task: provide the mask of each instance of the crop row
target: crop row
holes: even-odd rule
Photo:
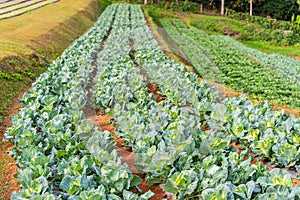
[[[282,76],[289,77],[294,81],[299,81],[300,79],[300,62],[296,60],[282,55],[274,54],[267,54],[255,49],[251,48],[245,46],[239,42],[229,37],[223,36],[219,37],[229,45],[235,48],[248,54],[257,60],[263,65],[275,70],[282,72]]]
[[[28,1],[26,0],[16,0],[12,1],[7,1],[1,2],[0,0],[0,9],[5,8],[16,5],[17,4],[19,4],[25,1]]]
[[[221,73],[218,77],[220,77],[219,81],[227,85],[236,90],[249,94],[250,97],[258,99],[264,99],[287,104],[292,107],[296,107],[299,106],[299,84],[287,77],[283,77],[278,71],[272,71],[268,68],[253,60],[246,54],[236,49],[229,46],[219,38],[205,34],[203,31],[196,29],[188,29],[181,20],[177,19],[170,20],[165,18],[162,22],[167,33],[178,32],[180,33],[176,39],[181,41],[183,43],[190,43],[189,40],[194,40],[201,49],[205,51],[206,55],[217,65]],[[197,60],[190,60],[191,63],[197,63]],[[185,52],[188,56],[189,51]],[[215,71],[213,67],[213,72]]]
[[[97,107],[113,114],[117,134],[125,140],[125,145],[131,146],[138,155],[136,164],[139,169],[146,174],[147,184],[163,183],[164,190],[171,193],[179,199],[198,197],[204,199],[220,198],[259,199],[267,199],[275,195],[288,199],[298,198],[298,186],[292,187],[291,175],[286,170],[274,169],[269,172],[267,168],[259,163],[252,163],[253,159],[249,149],[258,149],[256,153],[261,154],[265,151],[272,152],[271,158],[283,160],[287,159],[279,156],[282,150],[276,152],[271,149],[263,149],[264,145],[250,146],[254,139],[259,144],[272,135],[264,134],[264,128],[277,131],[281,130],[278,124],[297,123],[296,119],[283,113],[273,112],[267,104],[262,104],[255,106],[244,98],[230,99],[220,102],[217,93],[204,82],[198,83],[197,78],[186,70],[185,67],[167,58],[159,49],[147,25],[139,6],[129,6],[130,14],[123,17],[124,24],[120,27],[122,34],[111,35],[103,51],[99,53],[98,68],[98,73],[94,90],[94,97]],[[158,104],[152,94],[147,93],[147,82],[140,74],[140,67],[158,87],[161,95],[167,98]],[[248,149],[240,154],[230,145],[231,140],[241,141]],[[288,144],[298,148],[297,143],[291,144],[285,140],[280,143],[279,139],[286,139],[277,133],[271,136],[278,139],[275,143],[271,143],[271,148],[277,143],[283,146]],[[201,122],[208,124],[210,130],[204,131]],[[297,155],[292,162],[288,161],[293,166],[299,161]],[[236,128],[236,123],[241,123],[244,129]],[[251,128],[259,129],[253,132]],[[294,127],[287,130],[294,131]],[[272,122],[267,121],[268,116]]]
[[[198,75],[205,79],[210,80],[217,82],[221,81],[221,79],[220,75],[222,74],[218,67],[211,59],[207,54],[194,40],[187,37],[183,37],[180,33],[175,26],[170,26],[169,21],[167,20],[161,20],[160,22],[164,27],[168,27],[166,30],[168,35],[171,39],[179,48],[183,50],[183,51],[186,55],[188,60],[190,61]]]

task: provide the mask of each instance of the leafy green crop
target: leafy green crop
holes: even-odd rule
[[[40,76],[28,93],[24,95],[21,101],[23,108],[12,120],[14,125],[6,131],[6,139],[10,140],[15,147],[10,154],[17,159],[17,165],[20,170],[17,176],[19,182],[22,186],[22,190],[13,194],[12,199],[131,199],[148,199],[154,194],[150,191],[141,195],[130,192],[142,182],[141,178],[132,174],[126,164],[121,164],[121,158],[115,148],[115,142],[109,132],[100,132],[93,126],[92,122],[83,120],[83,109],[87,101],[87,97],[85,89],[92,70],[92,57],[100,47],[112,24],[115,13],[126,11],[127,6],[115,4],[107,8],[94,26],[89,31],[76,41],[63,53],[45,73]]]
[[[268,180],[263,177],[274,177],[273,171],[268,172],[268,167],[264,166],[259,163],[251,164],[253,157],[248,155],[256,150],[250,143],[271,136],[263,132],[272,126],[275,131],[280,131],[278,124],[287,120],[285,113],[272,112],[267,103],[255,106],[243,97],[221,101],[217,92],[204,82],[198,82],[195,75],[186,71],[185,67],[167,58],[159,49],[138,6],[130,6],[130,18],[126,14],[119,25],[123,32],[111,35],[98,58],[98,73],[93,91],[96,106],[112,113],[114,117],[114,122],[117,128],[116,133],[125,141],[125,145],[130,146],[138,154],[136,166],[141,172],[146,174],[147,184],[163,184],[164,190],[174,195],[178,199],[194,198],[211,199],[229,198],[250,199],[258,198],[263,195],[270,195],[274,188],[279,186],[281,182],[275,182],[275,186],[267,184]],[[138,67],[146,72],[152,83],[156,84],[159,89],[158,93],[168,99],[160,103],[155,102],[152,94],[147,93],[147,82],[142,76]],[[296,187],[292,187],[289,183],[282,186],[291,199],[299,195]],[[239,153],[229,144],[234,139],[249,149]],[[278,174],[278,180],[286,180],[290,175],[285,171]],[[277,161],[277,154],[270,145],[270,152],[269,157]],[[202,122],[209,126],[210,130],[202,131]],[[283,123],[285,127],[289,127],[288,123]],[[266,189],[264,183],[260,181],[266,181]],[[294,167],[297,163],[291,163]],[[279,140],[276,134],[275,139]]]
[[[149,199],[153,195],[151,191],[141,194],[138,187],[142,180],[131,173],[126,163],[122,163],[115,146],[115,142],[109,132],[99,132],[92,122],[83,119],[83,109],[87,101],[87,93],[85,89],[92,70],[92,57],[96,54],[109,30],[112,26],[110,34],[98,54],[96,83],[92,90],[95,106],[114,116],[113,122],[117,130],[114,132],[124,139],[124,145],[129,146],[137,153],[136,166],[146,177],[148,185],[159,184],[176,199],[198,198],[203,199],[269,199],[275,195],[282,199],[296,199],[300,197],[299,186],[292,186],[292,176],[287,170],[275,168],[269,171],[267,167],[258,162],[252,163],[255,156],[258,160],[268,159],[273,165],[299,168],[299,120],[282,112],[273,112],[266,102],[256,105],[242,97],[222,100],[216,90],[204,82],[198,82],[196,75],[187,71],[185,67],[166,57],[159,48],[148,27],[141,9],[138,5],[114,4],[107,9],[92,29],[82,36],[57,59],[47,72],[41,75],[30,90],[22,99],[23,108],[13,119],[13,126],[6,131],[6,138],[16,146],[10,154],[16,159],[19,170],[17,177],[23,189],[13,194],[12,199],[114,199],[137,200]],[[154,95],[148,92],[148,81],[143,74],[148,76],[158,88],[158,93],[165,98],[163,102],[157,102]],[[232,140],[239,143],[246,149],[239,152],[231,145]],[[135,188],[139,193],[132,193]],[[209,129],[203,129],[204,124]]]

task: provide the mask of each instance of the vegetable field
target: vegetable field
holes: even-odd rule
[[[14,147],[10,153],[17,161],[19,172],[16,176],[23,189],[13,194],[12,199],[123,199],[127,200],[140,199],[237,199],[300,199],[300,187],[298,183],[300,168],[300,120],[283,112],[273,112],[267,102],[256,104],[242,96],[235,98],[222,98],[217,90],[204,81],[199,82],[196,74],[189,72],[185,66],[170,59],[161,51],[148,26],[140,6],[125,4],[113,4],[106,9],[92,28],[73,43],[37,80],[21,100],[23,108],[12,120],[14,125],[6,131],[6,140],[12,142]],[[266,99],[273,95],[281,101],[297,106],[299,105],[296,76],[279,65],[273,73],[271,65],[257,63],[245,55],[239,68],[237,62],[242,54],[238,49],[258,59],[258,54],[253,53],[226,38],[209,38],[200,31],[189,30],[179,21],[173,22],[166,20],[163,24],[172,40],[182,42],[186,41],[197,50],[186,55],[201,64],[194,67],[200,72],[209,76],[218,75],[221,81],[239,89],[247,87],[252,94],[257,94],[255,88],[261,91]],[[128,152],[134,154],[134,163],[128,163],[122,159],[117,144],[121,139]],[[105,116],[110,118],[109,123],[114,126],[115,131],[110,132],[99,126],[97,119]],[[154,187],[164,190],[164,197],[158,197]],[[255,70],[256,78],[248,74],[250,69]],[[287,89],[278,90],[283,82]],[[188,47],[183,42],[182,49],[186,52]],[[233,48],[224,45],[230,42]],[[216,53],[215,47],[221,47]],[[202,49],[199,44],[206,45]],[[133,164],[137,171],[132,170]]]
[[[299,94],[300,85],[297,76],[300,74],[297,71],[300,65],[298,61],[292,59],[285,56],[280,56],[275,54],[271,55],[266,54],[254,49],[248,48],[228,37],[219,37],[211,36],[196,28],[188,29],[184,23],[179,19],[162,19],[161,23],[165,29],[172,41],[181,47],[196,71],[204,78],[225,84],[236,90],[247,94],[254,99],[263,99],[288,105],[292,107],[299,107],[299,103],[300,93]]]

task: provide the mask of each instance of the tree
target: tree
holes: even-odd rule
[[[250,0],[250,16],[252,16],[253,12],[253,0]]]
[[[299,0],[271,0],[273,1],[265,0],[260,0],[257,6],[255,6],[254,11],[257,10],[259,14],[264,16],[268,16],[268,15],[274,18],[282,20],[286,20],[290,21],[293,14],[298,14],[299,12],[299,3],[298,5]]]
[[[203,11],[203,4],[202,0],[199,1],[200,5],[200,12],[202,15]]]
[[[225,0],[222,0],[221,3],[221,15],[224,15],[224,12]]]
[[[144,5],[147,5],[147,0],[144,0]]]

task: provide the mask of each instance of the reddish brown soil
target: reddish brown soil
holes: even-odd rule
[[[154,196],[149,199],[152,200],[160,200],[164,198],[165,198],[169,199],[161,187],[160,186],[159,184],[155,184],[155,185],[149,187],[146,185],[147,183],[145,179],[143,179],[143,181],[139,186],[139,187],[143,192],[144,193],[150,190],[154,193],[156,194]]]
[[[6,130],[6,128],[10,127],[12,124],[10,117],[18,113],[18,112],[22,107],[20,103],[18,102],[18,98],[21,98],[24,93],[28,91],[29,86],[28,88],[24,89],[13,101],[8,111],[8,115],[6,116],[2,119],[2,123],[0,125],[0,199],[9,200],[11,197],[12,192],[21,190],[20,189],[20,185],[19,185],[17,180],[14,176],[18,171],[18,169],[16,165],[16,161],[10,156],[6,153],[14,147],[11,143],[2,141]]]
[[[281,111],[283,108],[284,110],[287,114],[292,114],[296,116],[296,117],[300,117],[300,109],[298,108],[291,108],[287,106],[272,106],[272,110],[279,111]]]
[[[293,180],[293,186],[300,185],[300,180],[295,179],[291,179]]]
[[[140,74],[147,79],[146,80],[146,81],[148,89],[148,93],[154,93],[152,94],[156,95],[156,102],[158,103],[166,99],[164,98],[166,97],[162,97],[158,92],[158,88],[156,84],[152,84],[149,77],[148,78],[148,74],[142,69],[141,68],[137,63],[135,63],[136,67],[140,69]],[[132,56],[134,53],[134,51],[132,51]],[[133,44],[132,45],[133,47]]]
[[[240,144],[237,143],[233,141],[229,144],[232,146],[236,149],[238,150],[238,154],[240,155],[240,153],[241,153],[243,149],[240,148]]]
[[[298,60],[299,62],[300,60],[300,56],[295,56],[294,59]]]
[[[232,146],[237,150],[238,150],[238,154],[240,155],[243,150],[244,150],[246,149],[242,149],[240,146],[240,144],[233,141],[229,144]],[[252,159],[251,164],[257,164],[255,163],[259,162],[264,165],[266,164],[262,161],[258,161],[257,157],[251,152],[248,154],[252,157],[253,161]],[[248,159],[248,155],[247,157],[246,155],[245,160]],[[269,169],[270,169],[270,168],[268,165]]]
[[[210,130],[210,127],[205,127],[204,123],[203,125],[202,123],[202,131],[206,131]]]
[[[156,95],[156,102],[158,103],[164,100],[165,100],[165,98],[161,96],[158,92],[157,86],[155,84],[151,84],[150,82],[147,84],[148,88],[148,92],[150,93],[154,93],[152,94]]]

